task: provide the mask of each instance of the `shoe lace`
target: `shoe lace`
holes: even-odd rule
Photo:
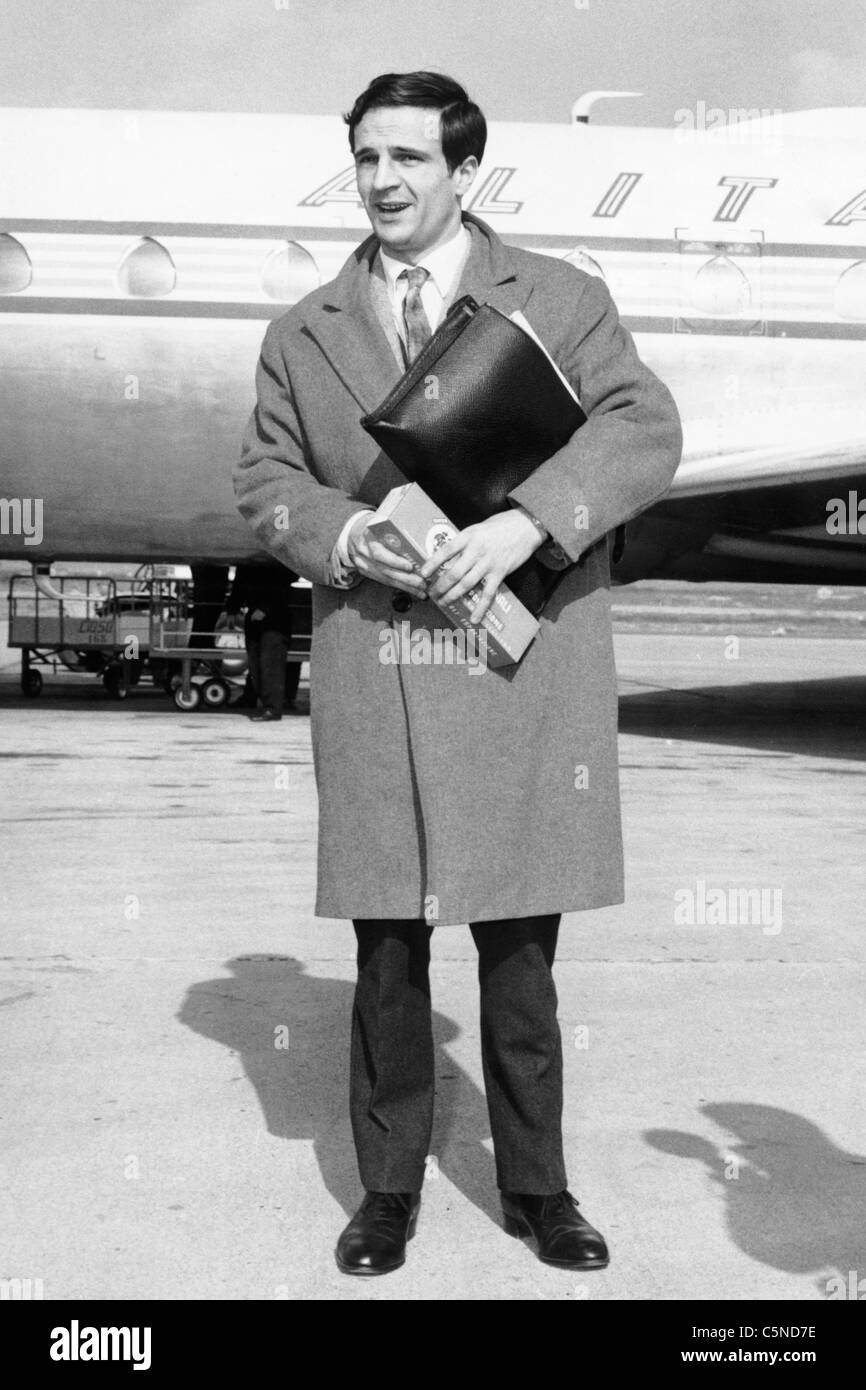
[[[368,1193],[363,1204],[364,1214],[390,1226],[399,1231],[409,1215],[412,1201],[411,1195],[373,1191]]]
[[[557,1215],[570,1216],[578,1207],[578,1202],[567,1189],[558,1193],[545,1196],[541,1206],[540,1215],[544,1220]]]
[[[542,1203],[539,1215],[541,1220],[547,1224],[548,1239],[554,1239],[575,1229],[576,1225],[585,1224],[579,1212],[577,1200],[566,1190],[546,1197]]]

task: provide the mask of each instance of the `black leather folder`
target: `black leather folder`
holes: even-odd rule
[[[362,418],[361,424],[410,481],[416,481],[460,530],[509,508],[508,493],[562,447],[587,417],[543,350],[525,330],[491,305],[480,305],[469,295],[456,301],[438,330],[376,411]],[[505,579],[507,585],[536,617],[564,572],[549,569],[534,557]]]

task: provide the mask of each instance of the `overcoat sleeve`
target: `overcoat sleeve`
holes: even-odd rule
[[[332,552],[345,523],[353,514],[370,508],[339,489],[322,484],[314,477],[302,422],[295,405],[288,368],[279,342],[279,325],[273,322],[266,331],[256,372],[257,403],[245,432],[240,460],[234,470],[233,479],[238,508],[264,548],[293,571],[317,584],[335,585],[331,561]]]
[[[572,562],[604,535],[643,511],[666,492],[681,458],[682,434],[678,411],[670,392],[638,356],[631,335],[620,323],[618,313],[605,284],[596,277],[589,277],[579,297],[558,358],[558,364],[578,395],[588,419],[557,452],[508,495],[539,520]]]

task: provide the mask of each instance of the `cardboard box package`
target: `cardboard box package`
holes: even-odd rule
[[[367,531],[391,550],[420,566],[459,531],[416,483],[408,483],[391,491],[368,523]],[[453,603],[437,605],[454,626],[486,634],[487,663],[493,668],[515,663],[522,657],[539,630],[539,623],[504,583],[498,589],[491,606],[480,625],[471,624],[470,615],[481,594],[474,589]]]

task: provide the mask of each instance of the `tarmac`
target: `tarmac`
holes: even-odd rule
[[[858,624],[814,624],[805,634],[732,636],[722,623],[699,632],[670,620],[666,630],[617,632],[621,700],[621,764],[628,894],[625,906],[564,918],[556,968],[566,1079],[564,1129],[571,1188],[611,1246],[610,1268],[585,1274],[549,1268],[501,1227],[480,1064],[474,946],[465,926],[434,931],[432,978],[437,1040],[437,1118],[418,1228],[403,1269],[380,1279],[347,1278],[336,1269],[332,1247],[361,1196],[346,1107],[347,1044],[354,969],[352,925],[313,917],[316,803],[306,703],[279,725],[252,725],[237,711],[177,713],[163,692],[141,689],[117,704],[90,678],[48,681],[38,702],[21,698],[8,652],[0,685],[0,760],[2,783],[0,1034],[4,1058],[0,1278],[31,1280],[45,1299],[422,1300],[822,1300],[866,1277],[866,1027],[863,928],[866,651]]]

